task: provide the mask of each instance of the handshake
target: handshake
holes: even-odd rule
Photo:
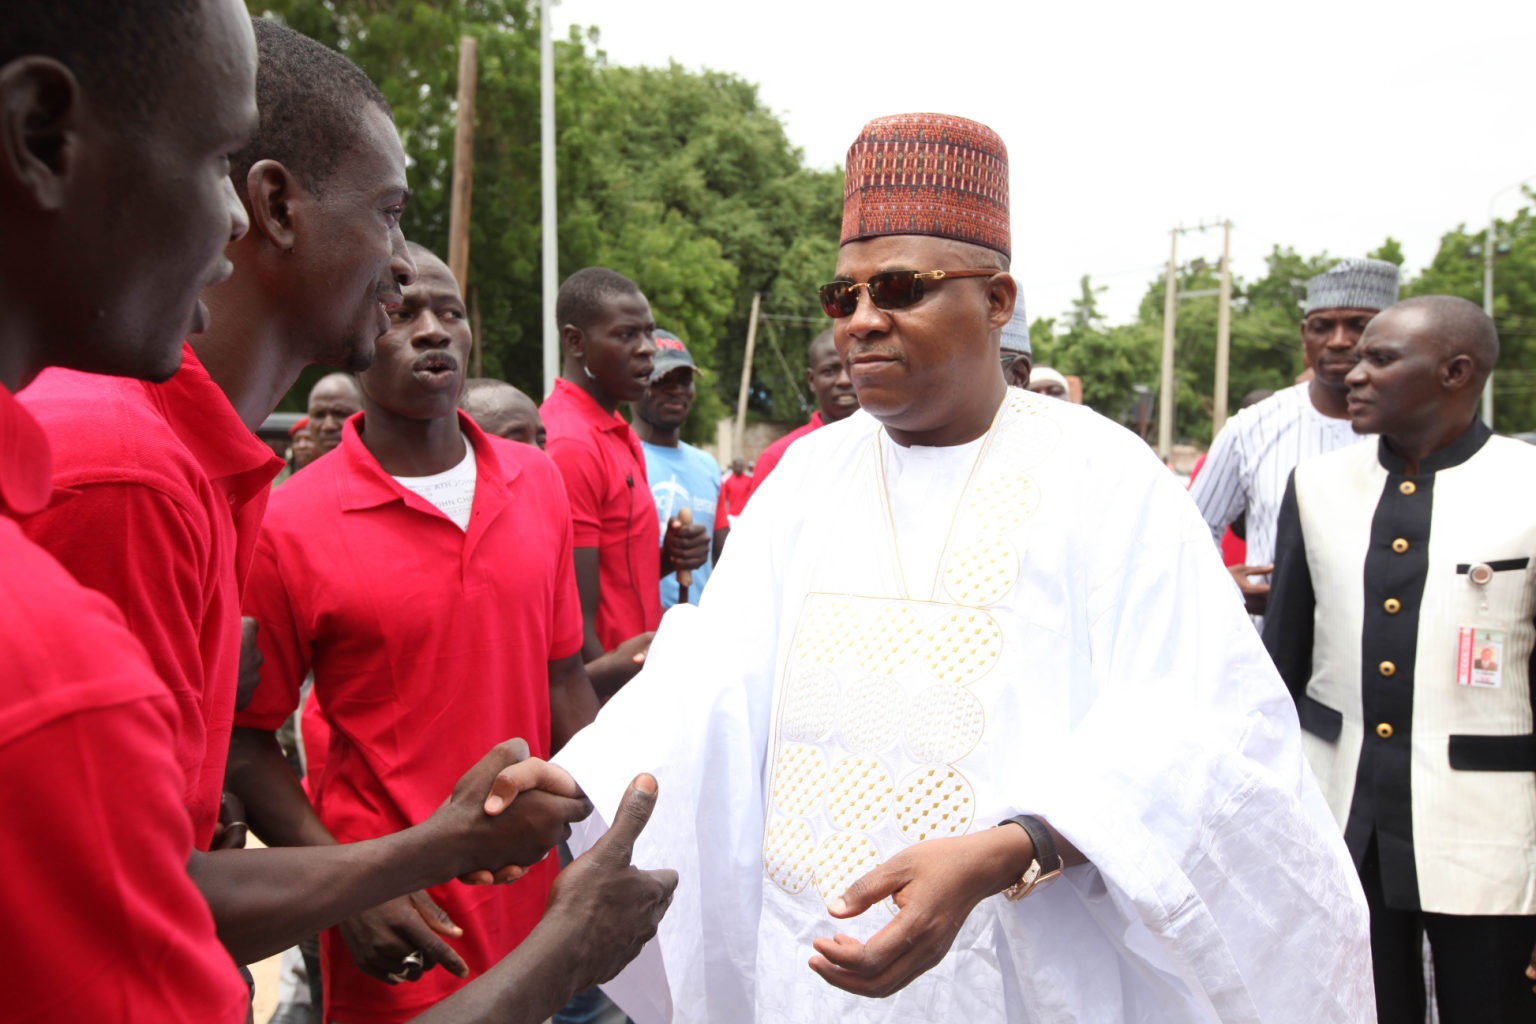
[[[674,870],[639,870],[630,864],[633,846],[650,816],[658,794],[654,777],[640,774],[630,785],[607,832],[559,874],[550,892],[545,913],[535,931],[496,968],[510,973],[492,987],[505,996],[508,987],[520,990],[522,1011],[532,1003],[559,1007],[572,994],[614,977],[655,934],[678,882]],[[528,754],[526,742],[516,739],[497,745],[460,779],[447,801],[420,826],[433,850],[448,858],[451,873],[466,884],[499,884],[513,881],[570,835],[570,824],[588,817],[593,807],[568,772]],[[458,974],[463,965],[449,946],[431,935],[413,936],[427,970],[437,962]],[[439,1006],[445,1011],[492,996],[478,982]],[[416,905],[421,918],[429,923],[436,908]],[[401,899],[426,900],[425,892]]]

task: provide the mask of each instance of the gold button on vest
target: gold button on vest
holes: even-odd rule
[[[1410,481],[1403,481],[1399,486],[1400,492],[1405,495],[1413,495],[1416,491],[1416,486],[1414,482]]]
[[[1389,598],[1384,601],[1383,606],[1384,610],[1390,614],[1395,614],[1400,611],[1401,607],[1400,600],[1393,598]]]
[[[1407,540],[1403,538],[1398,538],[1393,541],[1391,546],[1393,551],[1400,554],[1405,552],[1409,549],[1409,544]]]
[[[1381,675],[1390,677],[1395,673],[1396,669],[1395,664],[1391,661],[1382,661],[1379,666],[1379,671]]]
[[[1376,732],[1379,737],[1383,739],[1390,739],[1395,731],[1391,724],[1383,722],[1376,727]]]

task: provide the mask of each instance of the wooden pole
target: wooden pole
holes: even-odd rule
[[[1171,230],[1171,243],[1165,288],[1165,313],[1161,371],[1158,454],[1165,460],[1171,455],[1174,413],[1174,369],[1175,321],[1177,301],[1176,262],[1178,228]]]
[[[761,293],[754,293],[750,313],[749,325],[738,397],[738,405],[733,442],[733,457],[744,457],[744,424],[746,414],[760,306]]]
[[[1212,439],[1221,431],[1227,417],[1229,381],[1230,328],[1231,314],[1230,219],[1223,222],[1224,239],[1220,270],[1220,287],[1217,328]]]
[[[540,112],[541,196],[542,330],[544,378],[544,395],[550,394],[562,368],[558,325],[555,311],[559,285],[557,224],[554,57],[550,8],[552,0],[540,0]]]
[[[473,345],[472,361],[473,371],[472,376],[478,378],[484,376],[483,369],[481,339],[482,333],[482,321],[478,290],[478,284],[471,286],[470,305],[470,315]]]
[[[451,191],[449,238],[449,267],[459,286],[462,295],[468,296],[469,226],[473,172],[473,150],[477,65],[477,42],[473,36],[461,36],[458,70],[457,111]],[[479,338],[475,338],[478,353]]]

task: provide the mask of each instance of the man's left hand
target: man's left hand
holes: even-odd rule
[[[883,864],[854,882],[828,909],[834,918],[856,917],[885,897],[891,897],[899,910],[894,919],[864,944],[845,934],[814,940],[815,955],[808,965],[831,984],[858,995],[881,999],[899,990],[943,959],[968,915],[982,899],[999,892],[1022,873],[1019,857],[1026,866],[1033,852],[1026,833],[1015,826],[989,830],[963,837],[932,840],[907,847]]]
[[[679,519],[674,518],[669,521],[663,544],[662,557],[662,575],[679,570],[691,570],[701,567],[709,557],[711,540],[706,526],[702,523],[683,524]]]

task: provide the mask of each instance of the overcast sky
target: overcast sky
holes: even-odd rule
[[[553,12],[561,39],[573,23],[598,27],[610,62],[729,70],[754,83],[813,166],[838,166],[863,123],[873,116],[923,109],[979,119],[999,132],[1010,151],[1014,269],[1032,317],[1065,312],[1084,272],[1108,287],[1100,302],[1113,323],[1131,319],[1147,284],[1167,259],[1170,227],[1232,218],[1234,273],[1250,278],[1262,275],[1264,255],[1278,242],[1305,254],[1361,255],[1392,235],[1403,243],[1410,272],[1431,260],[1441,234],[1461,223],[1482,227],[1494,192],[1536,174],[1536,132],[1531,124],[1536,8],[1534,0],[1455,0],[1433,3],[1292,0],[1286,3],[1121,2],[975,3],[964,0],[740,3],[730,0],[563,0]],[[1220,231],[1183,236],[1179,255],[1220,257]],[[1518,189],[1500,195],[1495,211],[1506,217],[1521,205]]]

